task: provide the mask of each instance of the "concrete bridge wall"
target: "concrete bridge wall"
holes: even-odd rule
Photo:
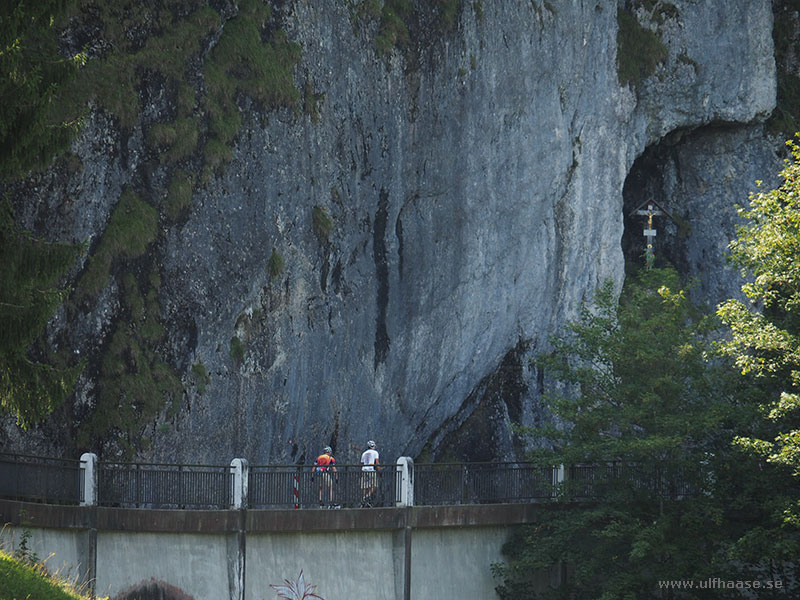
[[[377,600],[438,600],[443,597],[484,600],[496,597],[489,565],[501,559],[501,548],[512,527],[531,521],[536,505],[494,505],[328,510],[249,510],[201,511],[129,509],[48,505],[0,500],[0,522],[7,524],[0,534],[0,540],[7,548],[18,547],[25,531],[31,532],[27,544],[52,570],[82,582],[92,582],[97,596],[114,595],[153,579],[171,584],[197,600],[265,600],[278,597],[269,584],[280,584],[285,579],[296,579],[301,570],[325,600],[345,600],[361,597]]]

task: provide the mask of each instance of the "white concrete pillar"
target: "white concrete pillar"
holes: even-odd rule
[[[248,467],[248,463],[246,459],[236,458],[231,461],[231,466],[233,474],[233,508],[238,509],[246,507],[247,503],[248,489],[248,478],[249,474]]]
[[[563,486],[565,479],[565,467],[562,463],[555,468],[555,479],[552,494],[553,497],[557,497],[562,491]]]
[[[82,486],[84,491],[83,498],[80,503],[81,506],[93,506],[97,505],[97,456],[93,453],[83,453],[80,458],[80,463]]]
[[[409,457],[400,457],[397,461],[398,469],[401,473],[400,480],[399,500],[396,506],[414,506],[413,458]]]

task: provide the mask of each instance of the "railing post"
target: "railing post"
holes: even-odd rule
[[[565,468],[563,464],[559,464],[554,469],[555,473],[555,484],[552,490],[552,497],[556,498],[561,491],[561,489],[565,480]]]
[[[179,464],[177,471],[178,495],[178,507],[181,509],[185,509],[187,504],[186,499],[186,491],[184,479],[183,474],[183,465]]]
[[[234,509],[240,509],[246,507],[247,503],[248,487],[248,478],[249,474],[248,463],[246,459],[236,458],[231,461],[231,465],[233,472],[233,496],[232,500]]]
[[[467,464],[462,462],[461,467],[461,497],[460,504],[467,504],[467,475],[468,477]]]
[[[301,466],[298,466],[292,474],[292,491],[294,502],[294,509],[301,509],[300,498],[300,475],[302,468]]]
[[[400,481],[399,500],[397,506],[402,507],[414,505],[414,490],[413,459],[410,457],[399,457],[397,461],[398,468],[400,472]]]
[[[97,505],[97,456],[93,453],[87,453],[81,454],[80,461],[81,476],[83,484],[84,495],[80,502],[80,506],[93,506]]]

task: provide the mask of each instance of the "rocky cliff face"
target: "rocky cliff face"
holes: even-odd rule
[[[147,306],[155,306],[162,334],[152,353],[125,351],[119,373],[141,373],[142,362],[171,371],[182,388],[165,394],[176,403],[132,433],[151,439],[139,455],[170,461],[226,462],[239,455],[255,463],[307,460],[330,442],[340,462],[356,461],[366,439],[376,439],[385,456],[508,458],[516,452],[508,423],[538,421],[539,380],[528,361],[602,280],[624,281],[623,234],[629,249],[641,242],[642,223],[631,220],[624,235],[625,216],[651,193],[686,226],[664,224],[664,250],[702,280],[701,298],[712,304],[739,287],[724,270],[720,251],[733,235],[734,205],[746,202],[746,190],[776,171],[776,157],[760,126],[776,103],[771,4],[766,0],[634,3],[630,13],[662,42],[664,53],[640,82],[619,84],[620,21],[617,0],[557,2],[464,2],[452,28],[434,33],[420,16],[410,49],[377,56],[369,27],[355,27],[351,2],[277,2],[272,13],[303,53],[294,78],[311,83],[316,104],[313,116],[284,109],[266,112],[241,100],[244,125],[225,170],[197,188],[179,220],[170,223],[160,212],[151,242],[140,253],[110,267],[112,276],[95,295],[76,299],[55,318],[50,341],[89,358],[67,418],[80,422],[93,419],[104,366],[124,323],[125,335],[146,339]],[[137,125],[124,132],[101,109],[92,112],[74,150],[82,165],[71,170],[62,164],[14,189],[19,220],[52,239],[91,240],[89,257],[101,253],[101,240],[119,203],[147,222],[164,201],[172,168],[152,164],[144,138],[149,122],[171,109],[168,91],[152,81]],[[42,432],[62,431],[59,444],[74,435],[50,423]],[[111,455],[124,446],[108,440],[102,450]],[[88,258],[73,275],[77,282],[92,260]],[[131,289],[144,308],[137,314]]]

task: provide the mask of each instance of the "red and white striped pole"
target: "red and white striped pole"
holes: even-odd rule
[[[294,509],[300,509],[299,498],[299,474],[295,473],[293,477],[293,492],[295,500]]]

